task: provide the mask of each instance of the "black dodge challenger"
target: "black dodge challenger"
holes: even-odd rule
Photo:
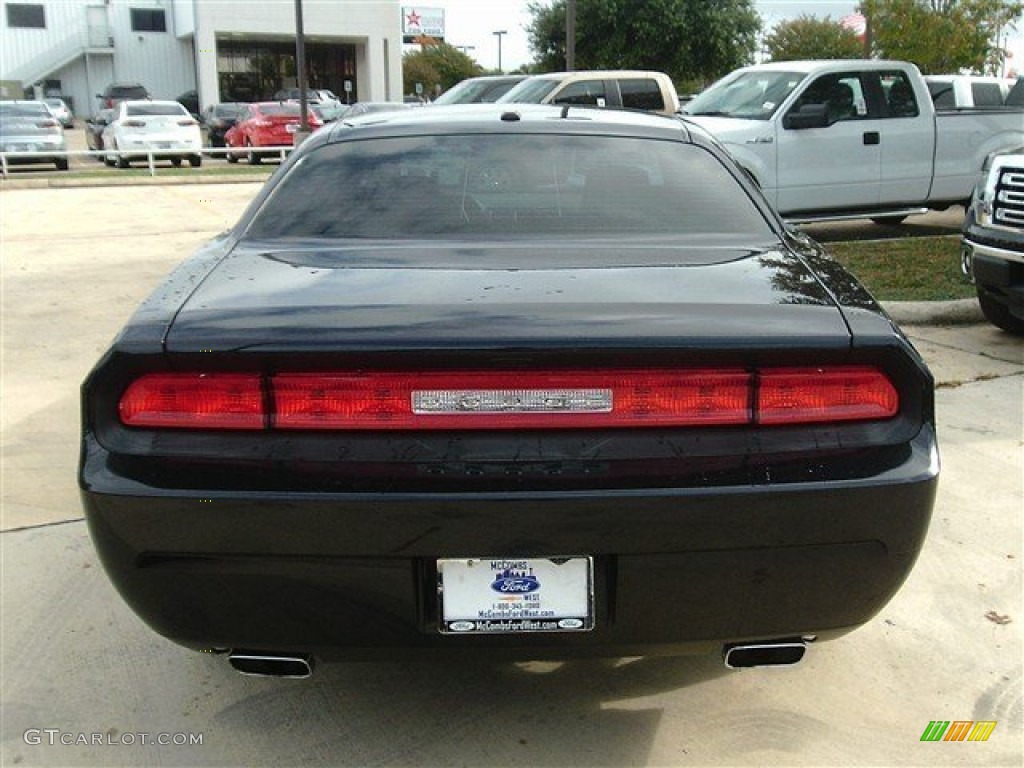
[[[240,672],[296,676],[308,675],[314,659],[392,658],[407,653],[553,658],[722,651],[729,666],[793,663],[811,641],[841,634],[869,620],[899,590],[925,538],[939,475],[931,375],[914,349],[861,285],[805,236],[785,226],[719,145],[685,120],[587,109],[489,105],[405,111],[331,126],[314,134],[284,163],[235,226],[184,262],[137,311],[84,383],[80,482],[90,532],[111,580],[152,629],[185,646],[226,652]]]

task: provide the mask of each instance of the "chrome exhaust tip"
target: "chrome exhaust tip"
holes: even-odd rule
[[[770,666],[783,666],[795,664],[802,660],[806,650],[806,642],[800,638],[783,640],[749,643],[739,643],[726,645],[723,649],[723,662],[727,668],[736,669]]]
[[[296,679],[302,679],[310,677],[313,673],[314,665],[313,657],[308,655],[264,652],[246,651],[239,650],[230,652],[228,659],[231,666],[241,674],[255,676],[266,676]]]

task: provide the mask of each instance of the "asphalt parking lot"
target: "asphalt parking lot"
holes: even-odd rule
[[[258,188],[251,184],[0,190],[2,266],[2,477],[0,525],[2,596],[2,709],[0,765],[573,765],[1022,765],[1023,755],[1022,521],[1024,512],[1024,342],[985,324],[905,328],[935,373],[943,474],[928,541],[913,573],[896,598],[868,625],[836,641],[811,647],[801,666],[729,672],[716,657],[520,664],[408,662],[322,665],[308,681],[243,678],[230,670],[224,658],[187,652],[152,633],[124,605],[103,574],[81,519],[76,483],[79,383],[132,310],[166,272],[204,240],[231,225]],[[996,721],[986,742],[921,742],[923,731],[934,721]]]

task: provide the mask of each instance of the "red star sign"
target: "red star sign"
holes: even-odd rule
[[[406,16],[407,21],[407,25],[411,27],[417,27],[421,26],[421,16],[413,10]]]

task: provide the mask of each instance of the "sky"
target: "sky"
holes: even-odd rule
[[[498,38],[493,32],[503,30],[507,33],[501,36],[501,66],[506,72],[532,60],[525,30],[531,19],[527,9],[530,0],[429,0],[419,4],[402,0],[403,7],[443,8],[445,12],[446,42],[456,46],[467,46],[466,53],[487,69],[498,68]],[[767,31],[780,21],[795,18],[803,14],[837,20],[854,11],[858,0],[755,0],[755,4],[762,16]],[[1008,65],[1024,71],[1024,18],[1011,33],[1008,46],[1014,54]]]

